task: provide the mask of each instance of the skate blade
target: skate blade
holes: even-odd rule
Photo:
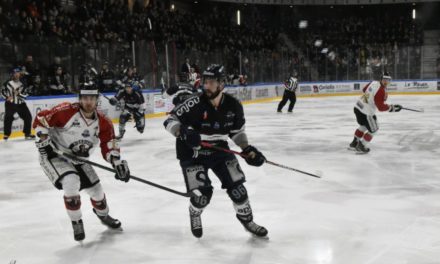
[[[122,232],[123,230],[122,226],[118,227],[112,227],[107,225],[103,223],[100,223],[104,226],[107,227],[107,230],[112,231],[118,232]]]
[[[261,240],[269,240],[269,237],[267,233],[265,236],[259,236],[253,233],[245,228],[244,229],[245,231],[250,234],[252,238],[257,238]]]

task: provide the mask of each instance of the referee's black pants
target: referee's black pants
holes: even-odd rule
[[[278,111],[281,111],[283,107],[284,107],[288,100],[290,100],[290,104],[289,105],[288,110],[290,113],[293,109],[296,102],[296,96],[295,92],[289,91],[290,90],[285,90],[283,96],[283,97],[278,106]]]
[[[19,117],[24,121],[23,133],[26,135],[30,135],[31,134],[31,130],[32,116],[26,104],[26,103],[19,104],[15,104],[10,102],[5,102],[5,108],[4,129],[4,136],[8,136],[9,137],[11,133],[12,124],[14,119],[14,113],[18,113]]]

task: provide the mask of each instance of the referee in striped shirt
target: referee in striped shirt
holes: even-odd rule
[[[19,116],[24,122],[23,132],[25,136],[25,139],[32,139],[36,137],[31,134],[31,128],[32,116],[26,104],[25,99],[28,95],[26,94],[24,85],[20,80],[22,73],[21,68],[17,67],[12,70],[11,75],[11,79],[5,83],[1,90],[1,94],[5,101],[5,107],[4,130],[4,140],[8,139],[11,133],[12,124],[14,119],[14,114],[18,113]]]
[[[285,85],[285,89],[282,100],[280,102],[277,109],[277,112],[280,113],[282,112],[282,109],[289,100],[290,102],[288,109],[288,113],[292,113],[292,111],[295,105],[296,101],[296,90],[298,86],[298,81],[297,74],[295,73],[287,79],[284,84]]]

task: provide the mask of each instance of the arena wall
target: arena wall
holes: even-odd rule
[[[299,97],[339,96],[347,96],[359,94],[368,81],[343,81],[341,82],[306,82],[300,83],[297,92]],[[246,86],[230,86],[226,88],[226,92],[233,95],[244,103],[255,103],[272,101],[282,96],[284,89],[283,84],[279,83],[266,83]],[[393,80],[388,89],[390,93],[397,94],[440,94],[440,79],[433,79],[431,80]],[[159,90],[142,91],[145,99],[146,115],[147,118],[163,116],[173,108],[171,100],[162,98]],[[28,97],[27,104],[34,118],[39,111],[49,108],[63,102],[73,102],[77,101],[77,95],[66,95],[64,96],[50,96]],[[99,104],[99,109],[112,119],[114,122],[118,122],[118,117],[120,113],[120,109],[109,104],[108,100],[101,96]],[[14,120],[12,137],[22,136],[23,121],[16,115]],[[4,105],[3,98],[0,102],[0,136],[3,137]],[[109,93],[104,93],[108,98],[115,94]]]

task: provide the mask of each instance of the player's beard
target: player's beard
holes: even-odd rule
[[[205,93],[208,98],[208,99],[213,100],[218,97],[221,92],[221,90],[218,86],[215,92],[211,92],[207,90],[205,90]]]
[[[97,107],[96,103],[95,105],[90,104],[80,103],[81,109],[84,113],[89,114],[91,114],[95,112],[97,108]]]

